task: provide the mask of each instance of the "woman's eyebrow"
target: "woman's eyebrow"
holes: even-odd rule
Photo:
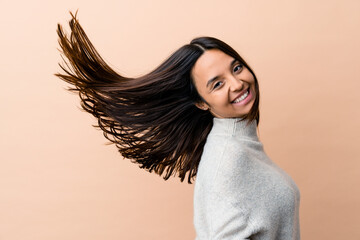
[[[208,86],[212,84],[212,82],[213,82],[219,78],[219,76],[215,76],[215,77],[211,79],[207,82],[206,87],[210,87]]]
[[[230,68],[232,68],[232,67],[238,60],[237,59],[233,59],[230,65]]]
[[[219,78],[219,76],[216,76],[214,77],[209,80],[208,81],[206,85],[207,88],[208,86]],[[232,66],[238,61],[235,59],[234,58],[230,64],[230,71],[232,68]]]

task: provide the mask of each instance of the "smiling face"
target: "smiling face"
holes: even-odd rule
[[[240,62],[232,57],[217,49],[211,49],[205,51],[196,62],[192,70],[192,77],[197,90],[199,94],[204,100],[205,102],[196,103],[197,107],[203,110],[209,110],[214,117],[221,118],[235,118],[242,117],[250,112],[255,100],[255,79],[251,72]]]

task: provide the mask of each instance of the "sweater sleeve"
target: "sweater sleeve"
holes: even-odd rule
[[[214,240],[237,240],[250,239],[251,232],[253,231],[249,222],[249,214],[246,210],[240,209],[236,207],[226,199],[223,195],[217,194],[213,194],[210,200],[213,204],[214,208],[211,208],[210,217],[210,234],[209,239]]]
[[[245,182],[249,182],[248,175],[246,169],[248,169],[247,162],[248,154],[245,149],[240,149],[230,141],[223,141],[227,143],[224,147],[224,151],[218,161],[218,165],[213,184],[209,194],[209,203],[211,207],[209,208],[210,226],[210,239],[214,239],[230,240],[234,239],[238,240],[245,239],[249,239],[252,234],[256,233],[257,229],[254,228],[251,223],[251,213],[249,203],[251,196],[248,196],[246,190],[245,192],[239,191],[239,186],[243,185]],[[239,161],[233,161],[235,157]]]

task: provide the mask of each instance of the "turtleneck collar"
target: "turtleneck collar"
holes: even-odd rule
[[[221,135],[234,136],[238,138],[245,138],[250,139],[255,141],[259,141],[257,134],[257,127],[256,120],[253,120],[248,126],[247,124],[247,120],[243,120],[241,121],[242,118],[213,118],[213,126],[211,131],[210,134]]]

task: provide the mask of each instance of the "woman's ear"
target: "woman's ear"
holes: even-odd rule
[[[209,106],[204,102],[203,101],[195,103],[195,106],[200,109],[206,111],[210,109]]]

